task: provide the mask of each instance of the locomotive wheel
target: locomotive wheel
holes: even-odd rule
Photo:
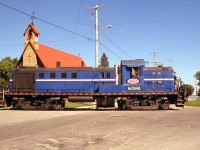
[[[11,107],[13,99],[12,97],[8,97],[7,99],[6,97],[6,105],[7,107]]]
[[[159,105],[159,109],[165,110],[169,109],[169,105],[168,101],[161,101],[161,103]]]

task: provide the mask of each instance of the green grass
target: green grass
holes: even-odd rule
[[[66,102],[65,104],[65,108],[75,108],[87,106],[92,106],[92,103],[88,102],[78,102],[74,103],[70,102]]]
[[[184,104],[187,106],[191,106],[200,107],[200,98],[198,98],[194,101],[189,101]]]

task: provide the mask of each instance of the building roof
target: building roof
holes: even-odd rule
[[[39,45],[39,50],[35,50],[36,53],[46,68],[56,68],[56,63],[59,62],[61,63],[61,67],[82,67],[80,66],[86,67],[86,65],[80,57],[73,55],[70,54],[53,48],[51,48],[47,46],[40,44]]]
[[[35,27],[33,22],[31,23],[30,23],[26,30],[25,29],[24,36],[29,27],[32,29],[35,34],[39,35],[40,34],[37,28]]]
[[[31,46],[37,57],[39,62],[41,62],[43,67],[48,68],[56,68],[57,66],[57,62],[61,63],[60,64],[60,67],[85,67],[87,66],[84,62],[81,57],[70,54],[53,48],[51,48],[47,46],[40,44],[39,45],[39,50],[35,49],[34,44],[31,42],[29,42],[26,47],[29,45]],[[19,60],[17,64],[18,67],[21,61],[22,63],[23,56],[23,52],[20,59]]]

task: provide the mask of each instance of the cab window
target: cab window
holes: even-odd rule
[[[106,77],[109,78],[110,78],[110,72],[107,72]]]
[[[104,72],[102,72],[101,71],[100,76],[101,79],[104,78]]]
[[[133,67],[131,70],[131,77],[137,76],[141,76],[141,74],[140,67]]]

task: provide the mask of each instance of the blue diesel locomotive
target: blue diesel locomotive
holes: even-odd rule
[[[181,81],[176,77],[172,68],[170,67],[145,67],[145,60],[123,60],[113,68],[91,68],[93,67],[59,68],[50,69],[42,68],[14,68],[11,73],[10,80],[10,91],[5,94],[6,101],[8,106],[12,105],[15,107],[23,109],[64,109],[65,101],[74,102],[92,102],[96,101],[96,107],[115,107],[115,101],[118,105],[118,109],[169,109],[169,104],[176,104],[177,107],[184,107],[184,91],[180,90]]]

